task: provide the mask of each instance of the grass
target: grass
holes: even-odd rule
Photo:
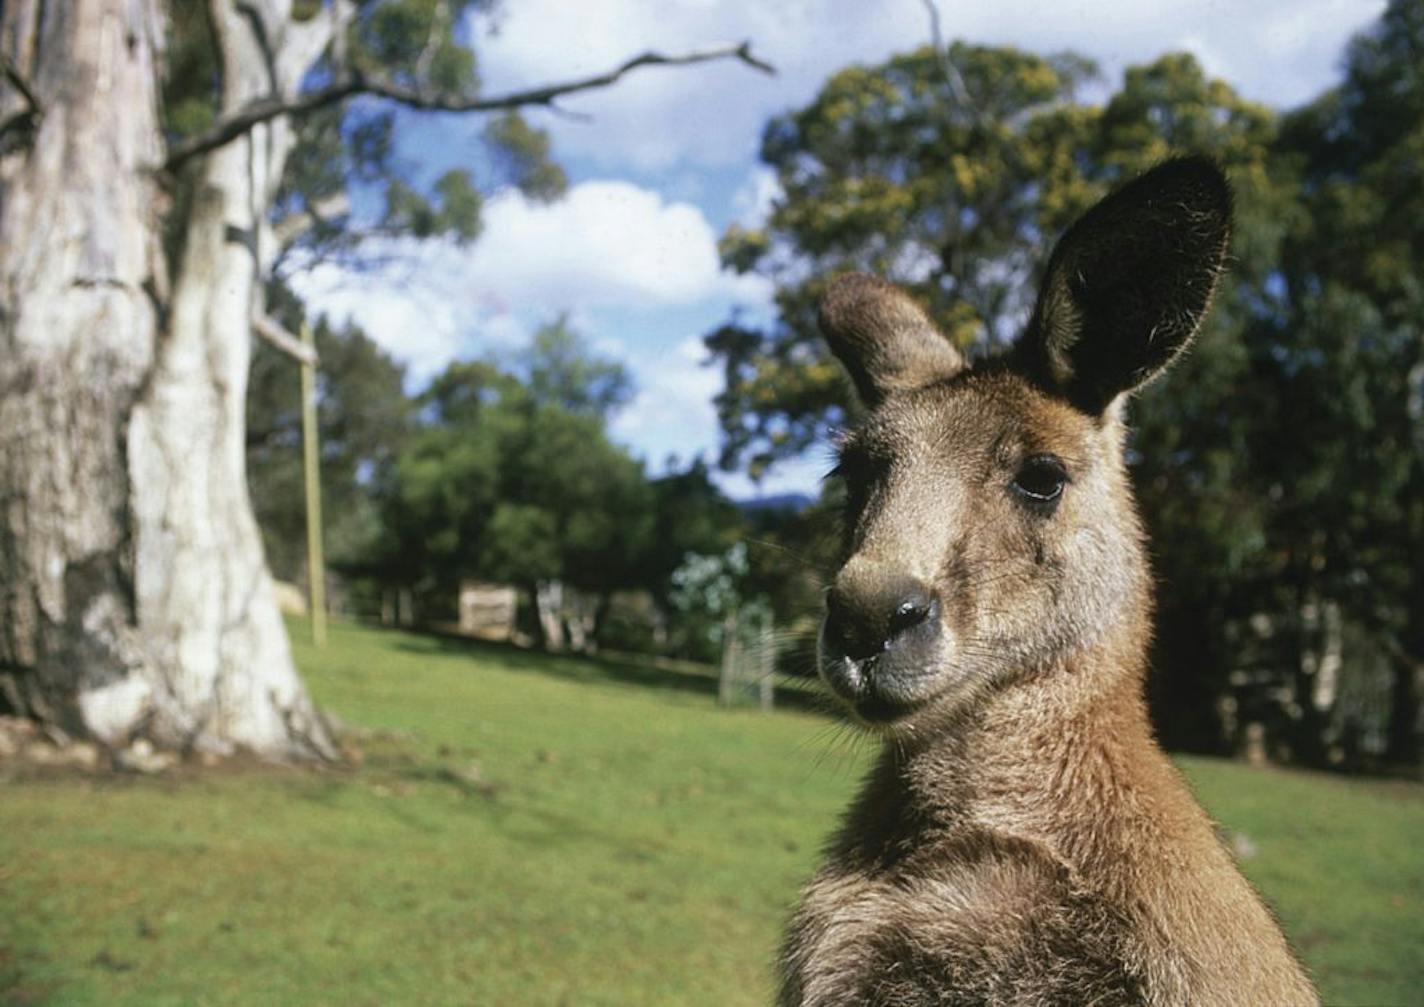
[[[839,738],[825,719],[796,708],[765,714],[714,709],[715,682],[701,674],[517,653],[338,624],[330,648],[318,653],[298,640],[298,659],[318,699],[348,722],[372,730],[363,767],[340,771],[220,771],[164,777],[12,779],[0,793],[0,1003],[111,1004],[765,1004],[771,999],[770,963],[785,914],[870,753]],[[1418,1003],[1424,983],[1423,867],[1417,843],[1424,832],[1424,788],[1181,760],[1201,798],[1228,827],[1247,833],[1260,851],[1243,868],[1272,900],[1330,1003]]]

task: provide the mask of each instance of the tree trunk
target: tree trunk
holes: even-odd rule
[[[537,582],[534,593],[536,616],[544,649],[554,652],[563,651],[565,643],[562,614],[563,610],[563,583],[555,579]]]
[[[1289,709],[1288,740],[1291,762],[1316,768],[1325,768],[1328,764],[1329,707],[1319,701],[1325,699],[1333,700],[1332,689],[1321,689],[1319,680],[1325,648],[1322,641],[1323,605],[1318,593],[1299,573],[1298,566],[1296,584],[1292,593],[1293,606],[1285,620],[1287,649],[1291,663],[1290,681],[1293,694]],[[1310,564],[1307,556],[1305,568]]]
[[[160,152],[156,105],[156,48],[161,38],[154,9],[94,0],[65,5],[9,1],[0,20],[5,59],[27,79],[44,112],[32,129],[12,131],[0,167],[0,494],[0,580],[3,584],[0,671],[7,705],[70,731],[105,725],[102,695],[130,688],[131,675],[146,664],[145,647],[132,615],[132,565],[124,436],[129,414],[152,360],[156,322],[144,285],[155,272],[155,191],[141,168],[155,163]],[[4,92],[3,117],[8,124],[27,102],[13,86]],[[138,40],[131,53],[120,55],[125,31]]]
[[[1397,768],[1418,770],[1421,765],[1420,713],[1421,699],[1424,695],[1424,659],[1408,655],[1399,655],[1392,660],[1391,703],[1387,731],[1386,761]]]
[[[1424,592],[1419,592],[1411,600],[1409,619],[1402,643],[1397,643],[1391,658],[1392,674],[1390,711],[1387,732],[1386,760],[1393,766],[1418,771],[1424,761],[1424,740],[1421,736],[1421,705],[1424,701]]]
[[[143,736],[163,746],[223,752],[244,748],[270,757],[333,756],[335,749],[295,672],[246,490],[243,412],[253,300],[266,254],[265,213],[290,142],[285,123],[273,123],[208,157],[164,326],[154,307],[163,283],[155,167],[163,159],[156,102],[163,24],[158,0],[75,0],[66,4],[10,1],[3,10],[4,55],[31,83],[44,114],[26,146],[8,150],[0,166],[0,339],[0,497],[0,574],[4,584],[0,674],[11,707],[116,747]],[[224,106],[274,89],[242,17],[214,4],[224,58]]]
[[[592,654],[597,651],[595,631],[597,626],[600,598],[582,589],[566,589],[564,603],[565,624],[569,648],[576,653]]]

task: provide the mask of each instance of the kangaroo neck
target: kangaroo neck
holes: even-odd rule
[[[874,850],[895,849],[916,834],[974,829],[1042,843],[1069,862],[1097,862],[1120,853],[1141,828],[1125,818],[1140,819],[1145,803],[1163,806],[1155,811],[1175,821],[1187,794],[1153,738],[1141,691],[1142,653],[1132,638],[1108,639],[1058,665],[1041,669],[998,691],[974,711],[911,745],[887,742],[852,817],[847,834],[869,838],[859,853],[881,858]]]

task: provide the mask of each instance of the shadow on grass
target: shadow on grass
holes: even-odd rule
[[[51,998],[53,984],[32,982],[25,973],[20,958],[21,953],[0,944],[0,1004],[4,1007],[25,1007],[54,1002]],[[27,950],[23,953],[31,960],[30,965],[44,958],[43,953]]]
[[[417,739],[380,736],[372,738],[362,765],[342,770],[294,776],[288,793],[292,798],[329,808],[351,807],[353,794],[360,803],[354,806],[361,816],[380,816],[414,833],[430,836],[444,834],[460,827],[456,819],[464,815],[477,817],[488,827],[526,847],[548,850],[598,845],[614,856],[652,862],[667,852],[667,840],[629,834],[627,830],[592,822],[587,815],[545,806],[529,777],[514,770],[498,778],[486,777],[472,749],[442,746],[434,756],[423,749]],[[441,789],[465,799],[455,803],[430,803],[430,796]],[[0,997],[0,1007],[9,1007],[8,1001]]]
[[[685,662],[673,662],[627,655],[617,657],[557,654],[526,650],[511,644],[477,640],[429,629],[423,630],[405,630],[406,638],[395,644],[396,648],[412,653],[465,657],[496,661],[512,669],[578,682],[608,682],[635,687],[699,695],[715,700],[718,692],[718,680],[714,669]],[[776,707],[823,714],[827,708],[812,685],[794,679],[787,685],[779,680],[774,691],[774,703]]]

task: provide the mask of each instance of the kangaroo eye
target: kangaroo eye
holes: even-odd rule
[[[1061,495],[1065,485],[1069,480],[1062,461],[1051,455],[1032,456],[1024,462],[1013,480],[1013,488],[1025,501],[1037,506],[1053,505]]]

